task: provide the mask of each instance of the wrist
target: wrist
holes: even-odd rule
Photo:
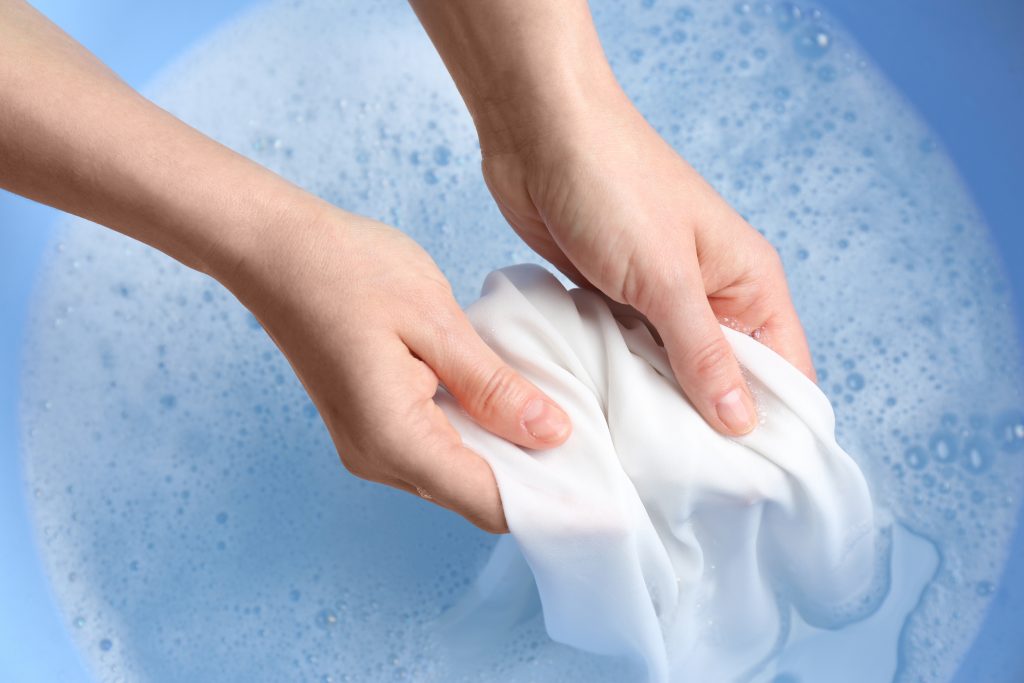
[[[475,122],[484,156],[510,151],[571,129],[571,123],[596,103],[621,92],[604,54],[586,0],[489,0],[483,3],[478,0],[410,0],[452,76]]]
[[[328,230],[335,239],[355,217],[274,176],[271,187],[266,187],[258,205],[251,207],[241,223],[226,231],[225,238],[211,245],[202,257],[203,271],[221,283],[262,320],[276,310],[295,305],[287,298],[300,287],[301,281],[322,258]]]
[[[545,145],[569,141],[596,116],[603,116],[621,105],[630,105],[628,100],[615,78],[602,53],[599,60],[592,60],[584,64],[566,65],[560,69],[553,69],[537,79],[516,84],[500,97],[478,98],[468,105],[473,115],[482,153],[485,157],[520,151]]]

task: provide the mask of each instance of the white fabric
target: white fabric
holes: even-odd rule
[[[756,395],[763,422],[750,436],[733,439],[717,434],[692,408],[672,377],[666,354],[639,319],[614,316],[603,299],[588,290],[567,291],[550,273],[536,266],[513,266],[489,275],[480,299],[466,311],[478,332],[507,362],[554,398],[571,415],[575,431],[564,445],[542,453],[521,448],[479,429],[448,396],[438,398],[466,443],[487,460],[495,474],[513,539],[500,541],[485,572],[457,612],[477,629],[507,626],[528,596],[521,586],[527,563],[539,592],[546,627],[552,639],[596,653],[628,657],[645,665],[649,681],[724,680],[747,674],[771,654],[784,634],[779,617],[790,603],[809,624],[829,626],[861,599],[872,583],[875,564],[875,529],[868,487],[857,465],[835,442],[832,406],[818,388],[773,351],[748,336],[723,327]]]

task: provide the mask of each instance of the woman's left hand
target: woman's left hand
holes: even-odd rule
[[[810,378],[815,376],[805,336],[790,297],[781,261],[775,249],[714,191],[710,185],[651,128],[616,85],[590,103],[566,100],[565,109],[542,126],[520,128],[519,139],[492,141],[481,131],[484,177],[505,218],[532,248],[580,285],[588,285],[644,314],[661,335],[678,381],[693,404],[713,427],[725,433],[743,434],[757,426],[757,411],[738,364],[719,326],[720,320],[754,333]]]

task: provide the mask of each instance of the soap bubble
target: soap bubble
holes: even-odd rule
[[[996,421],[994,431],[997,442],[1002,450],[1015,453],[1024,450],[1024,414],[1016,412],[1009,412],[1000,416]]]
[[[967,440],[963,446],[963,467],[973,474],[978,474],[988,470],[991,466],[993,457],[991,449],[987,441],[979,437],[975,436]]]
[[[776,26],[783,31],[789,31],[800,22],[803,17],[803,12],[795,3],[787,2],[783,2],[778,6]]]
[[[41,552],[67,623],[85,622],[69,631],[101,681],[222,680],[227,665],[234,680],[390,680],[394,675],[428,683],[462,683],[433,640],[438,617],[463,594],[486,560],[492,540],[456,517],[417,498],[352,478],[343,470],[319,414],[257,320],[211,280],[118,235],[75,221],[61,235],[41,276],[26,343],[22,401],[24,457]],[[901,659],[907,678],[947,680],[973,636],[991,596],[975,589],[1002,568],[1024,488],[1020,357],[1006,279],[985,226],[942,146],[921,142],[935,139],[832,19],[790,3],[691,1],[685,5],[594,2],[594,15],[617,76],[646,118],[778,249],[825,388],[835,402],[838,436],[867,473],[877,505],[941,546],[943,565],[906,627]],[[392,222],[420,242],[437,261],[462,305],[474,300],[486,272],[513,262],[540,261],[505,225],[480,176],[474,124],[420,25],[402,4],[272,0],[216,33],[180,60],[150,91],[160,105],[227,145],[340,206]],[[488,645],[489,660],[464,680],[630,682],[637,678],[606,660],[554,646],[535,616]],[[925,636],[943,647],[917,647]]]
[[[904,454],[904,459],[906,463],[911,469],[918,470],[922,469],[928,464],[928,457],[927,453],[923,448],[917,447],[912,447],[914,448],[907,449]]]
[[[794,39],[794,46],[798,54],[809,59],[817,59],[823,56],[828,50],[831,45],[831,37],[828,32],[821,28],[816,26],[808,26],[798,32]]]
[[[941,431],[934,434],[929,441],[929,449],[934,460],[939,463],[949,463],[956,459],[958,453],[956,441],[955,437],[948,432]]]

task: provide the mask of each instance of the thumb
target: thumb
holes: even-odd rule
[[[569,417],[556,403],[504,362],[478,335],[463,312],[453,303],[453,309],[440,316],[433,330],[421,330],[412,338],[405,339],[410,349],[431,368],[464,410],[485,429],[523,447],[541,449],[559,445],[567,439],[572,429]]]
[[[757,424],[756,406],[731,347],[725,337],[707,298],[698,265],[694,262],[691,267],[684,266],[679,280],[652,289],[664,294],[645,313],[660,333],[675,375],[683,391],[697,410],[712,427],[725,434],[738,435],[749,433]]]

